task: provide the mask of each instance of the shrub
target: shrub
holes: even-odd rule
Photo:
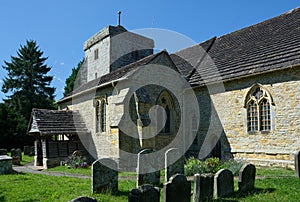
[[[185,175],[190,176],[191,176],[197,173],[201,174],[202,173],[215,173],[219,171],[221,168],[230,170],[236,177],[239,173],[239,171],[244,164],[245,162],[241,160],[238,160],[230,159],[224,162],[222,162],[217,158],[209,158],[204,161],[202,161],[196,158],[192,157],[187,160],[185,166],[184,164],[184,169]]]
[[[220,171],[221,166],[220,168],[220,162],[219,158],[209,158],[207,159],[206,159],[204,163],[205,163],[206,167],[206,168],[205,172],[212,173],[216,173],[219,169]]]
[[[66,162],[66,166],[68,166],[72,168],[88,168],[89,166],[86,162],[86,158],[82,156],[80,152],[76,151],[71,155],[73,156],[68,157],[68,160]]]
[[[187,160],[185,166],[184,164],[184,169],[185,175],[190,176],[191,176],[197,173],[203,173],[207,170],[206,167],[205,163],[201,161],[200,160],[193,157],[192,157]]]
[[[238,176],[239,175],[239,171],[241,168],[246,162],[240,159],[230,159],[226,161],[221,165],[221,168],[227,169],[231,171],[232,172],[234,176]]]

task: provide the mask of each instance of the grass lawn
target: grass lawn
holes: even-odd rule
[[[127,201],[128,194],[131,189],[135,187],[135,180],[119,180],[119,193],[116,197],[109,194],[91,194],[91,183],[90,179],[84,179],[65,177],[55,177],[43,175],[23,174],[17,175],[4,175],[0,176],[0,201],[14,202],[19,201],[27,202],[32,201],[68,201],[78,196],[90,196],[95,198],[99,201],[115,201],[113,202]],[[235,194],[229,198],[218,199],[214,201],[243,201],[248,202],[257,201],[261,202],[268,201],[293,201],[299,201],[300,195],[300,179],[296,178],[294,171],[280,168],[257,168],[257,178],[255,184],[256,189],[251,192],[244,194],[237,193],[237,180],[235,180]],[[70,173],[76,171],[82,172],[77,169],[67,169],[63,167],[57,170],[56,172],[62,172],[64,168]],[[135,173],[123,173],[119,176],[131,176]],[[90,171],[90,169],[88,169],[83,172]],[[54,172],[55,168],[51,171]],[[161,190],[161,195],[163,194]]]

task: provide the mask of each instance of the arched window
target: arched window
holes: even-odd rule
[[[248,127],[248,131],[258,131],[258,118],[257,105],[255,101],[253,100],[251,100],[247,107],[247,117]]]
[[[159,132],[162,133],[171,133],[172,125],[171,123],[172,119],[172,110],[173,108],[172,99],[170,95],[167,91],[163,91],[160,95],[157,101],[157,104],[164,108],[165,112],[164,116],[165,114],[166,118],[165,116],[164,118],[162,113],[157,113],[157,119],[159,122],[158,124],[157,124],[159,128],[161,128],[163,129]],[[164,127],[161,125],[164,123],[160,123],[161,119],[162,120],[166,120]],[[161,118],[163,117],[163,119]]]
[[[263,131],[269,131],[272,129],[271,124],[271,104],[274,104],[271,96],[269,92],[260,85],[256,84],[250,88],[245,100],[245,107],[247,110],[247,128],[248,132]]]
[[[96,103],[96,132],[105,132],[106,130],[106,103],[104,99],[100,100],[97,100]]]

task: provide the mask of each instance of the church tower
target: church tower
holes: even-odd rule
[[[119,68],[153,54],[154,42],[153,40],[137,34],[128,31],[120,25],[116,26],[108,26],[103,29],[97,33],[89,39],[84,43],[85,61],[85,70],[81,72],[82,84],[89,81],[93,80],[118,69]]]

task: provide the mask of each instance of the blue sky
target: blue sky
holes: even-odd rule
[[[300,6],[299,0],[276,1],[274,0],[253,0],[249,1],[227,0],[216,0],[206,1],[192,0],[188,1],[156,0],[149,1],[137,0],[115,0],[111,1],[107,0],[53,0],[49,1],[37,0],[12,0],[8,1],[1,1],[0,24],[1,28],[0,35],[0,63],[2,67],[4,60],[10,61],[10,56],[14,56],[21,45],[24,45],[27,39],[31,39],[36,40],[41,49],[48,58],[47,64],[52,67],[50,74],[55,77],[51,85],[56,87],[56,99],[61,99],[65,80],[70,75],[71,70],[84,57],[83,44],[87,39],[107,25],[117,25],[117,11],[122,10],[121,24],[129,30],[155,27],[175,31],[188,37],[197,42],[202,42],[214,36],[220,36],[250,25],[257,23],[276,16],[287,11]],[[6,73],[1,67],[0,69],[0,85],[2,85],[2,80]],[[5,97],[1,92],[0,94],[0,100]]]

